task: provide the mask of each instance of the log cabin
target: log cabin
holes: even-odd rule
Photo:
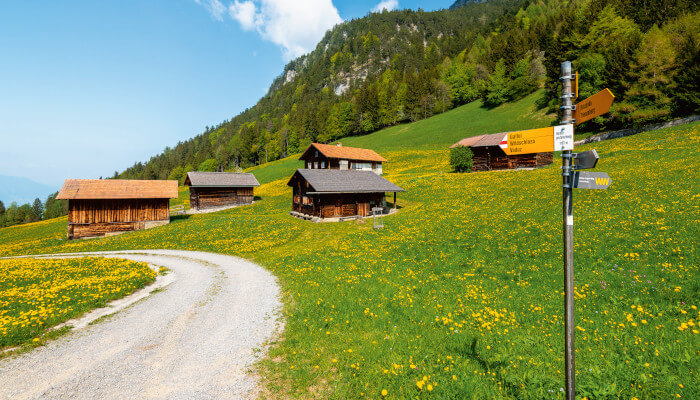
[[[340,143],[335,145],[312,143],[299,159],[304,161],[306,169],[319,169],[352,170],[372,171],[381,176],[383,172],[382,163],[388,161],[373,150],[350,147],[345,147]]]
[[[190,195],[190,208],[194,210],[201,210],[247,204],[252,204],[254,199],[254,187],[260,186],[255,176],[251,173],[213,172],[188,172],[184,184],[189,187]]]
[[[104,180],[82,179],[67,179],[56,197],[68,201],[68,222],[67,235],[68,239],[72,239],[103,236],[136,230],[145,229],[169,223],[169,199],[178,197],[178,183],[174,180],[126,180],[110,179]]]
[[[370,216],[373,207],[386,207],[385,193],[389,192],[394,193],[394,200],[393,207],[396,208],[396,193],[405,191],[391,182],[371,171],[322,169],[298,169],[287,183],[293,190],[292,211],[309,217],[328,218],[349,217],[356,216],[365,217]]]
[[[482,135],[466,138],[449,147],[453,148],[461,146],[468,147],[473,151],[473,163],[472,172],[481,171],[500,170],[526,168],[536,168],[552,164],[553,162],[553,152],[513,155],[507,155],[499,146],[505,134],[503,133],[495,133],[497,134]]]

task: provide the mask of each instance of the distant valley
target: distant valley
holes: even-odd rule
[[[2,175],[0,175],[0,200],[4,203],[7,208],[13,201],[19,204],[29,203],[33,202],[35,198],[39,198],[42,202],[46,200],[47,196],[57,191],[60,188],[39,183],[26,178]]]

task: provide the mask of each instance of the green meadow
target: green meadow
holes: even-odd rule
[[[399,213],[385,218],[385,229],[373,230],[371,221],[315,224],[288,216],[292,193],[285,183],[295,168],[302,166],[295,156],[250,169],[261,183],[256,204],[211,214],[175,217],[168,226],[107,238],[67,242],[65,218],[0,229],[0,256],[79,251],[162,248],[211,251],[246,257],[270,269],[279,279],[284,295],[285,329],[258,367],[266,385],[265,396],[271,398],[563,399],[563,270],[561,258],[561,183],[559,158],[549,167],[536,170],[457,174],[450,171],[447,146],[466,136],[539,127],[555,122],[555,117],[534,110],[537,93],[521,101],[490,110],[473,103],[423,121],[389,128],[366,136],[342,139],[343,145],[374,148],[389,160],[385,167],[386,177],[407,190],[399,195]],[[700,123],[690,124],[584,146],[577,150],[597,149],[601,159],[596,170],[608,172],[614,181],[608,191],[578,190],[574,192],[577,389],[580,399],[643,399],[700,398],[698,308],[700,293],[698,246],[700,219]],[[180,202],[186,202],[187,192],[182,190]]]

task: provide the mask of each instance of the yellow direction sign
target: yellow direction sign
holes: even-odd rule
[[[606,88],[594,95],[578,103],[573,111],[573,118],[575,119],[575,123],[578,124],[589,120],[608,112],[612,104],[615,97],[610,90]]]
[[[561,125],[561,126],[542,128],[505,133],[503,138],[499,146],[508,155],[529,154],[534,153],[560,151],[573,149],[573,125]]]

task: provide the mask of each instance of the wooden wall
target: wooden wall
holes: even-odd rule
[[[358,193],[336,194],[329,194],[325,195],[321,194],[308,195],[304,201],[304,194],[293,193],[292,209],[303,214],[325,218],[355,216],[359,215],[365,217],[371,215],[371,208],[384,204],[384,193]]]
[[[68,238],[77,238],[103,235],[107,233],[128,231],[145,228],[145,222],[169,220],[169,199],[128,199],[100,200],[68,200]]]
[[[190,207],[194,209],[203,209],[221,207],[233,205],[252,204],[254,196],[253,187],[226,187],[212,188],[190,187]]]
[[[539,153],[507,156],[499,147],[472,147],[473,157],[473,166],[472,171],[484,171],[523,168],[536,168],[552,164],[553,160],[553,153]]]

